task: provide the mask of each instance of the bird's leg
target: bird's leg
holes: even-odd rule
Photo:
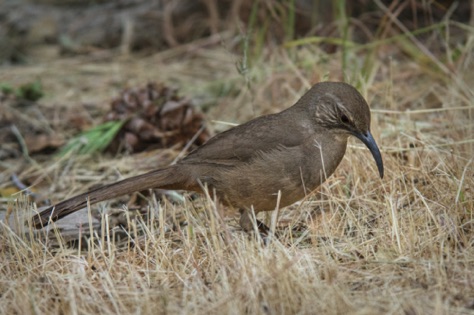
[[[256,218],[254,222],[252,213],[249,210],[245,209],[240,209],[240,220],[239,222],[242,229],[248,233],[250,233],[254,231],[254,223],[256,223],[258,231],[262,237],[267,237],[270,233],[270,229],[264,223],[257,219]]]

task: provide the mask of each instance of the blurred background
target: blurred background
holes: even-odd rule
[[[74,0],[5,0],[0,3],[0,99],[4,108],[0,117],[1,141],[12,145],[5,146],[0,156],[13,157],[21,155],[17,137],[11,129],[12,121],[26,140],[28,152],[54,151],[78,133],[99,125],[102,131],[86,137],[91,145],[90,152],[112,147],[114,152],[124,151],[132,152],[171,145],[180,142],[182,146],[197,132],[206,118],[238,123],[262,114],[274,112],[290,105],[311,85],[322,80],[348,81],[369,94],[376,107],[395,110],[444,107],[437,87],[454,81],[466,93],[467,80],[472,80],[474,71],[469,71],[472,44],[473,6],[472,1],[356,0],[352,1],[266,0],[204,0],[146,1],[140,0],[96,1]],[[173,102],[181,100],[171,116],[163,117],[162,104],[147,113],[145,108],[169,91],[175,93]],[[186,125],[184,133],[171,140],[163,140],[163,135],[148,135],[181,128]],[[29,119],[35,118],[36,123],[24,122],[20,116],[12,114],[23,103],[22,110],[34,111]],[[393,81],[400,82],[399,89],[414,88],[413,93],[405,91],[397,100],[397,85]],[[130,122],[130,117],[139,107],[142,113],[139,121]],[[195,144],[203,143],[212,132],[205,130]],[[104,127],[100,124],[111,121],[128,122],[128,127],[111,123]],[[221,131],[229,125],[211,124],[210,128]],[[120,130],[120,140],[108,145]],[[103,142],[96,138],[109,131]],[[189,110],[186,122],[178,121]],[[81,146],[77,140],[68,150]]]
[[[0,63],[13,64],[41,61],[68,55],[91,54],[107,49],[118,50],[122,53],[135,52],[152,53],[225,32],[241,35],[250,31],[254,41],[260,36],[261,43],[277,45],[287,41],[310,36],[343,38],[360,44],[391,37],[409,31],[417,31],[414,35],[435,51],[439,52],[446,48],[439,41],[439,23],[449,21],[472,24],[471,1],[440,0],[436,1],[416,1],[412,0],[382,1],[361,0],[345,1],[291,0],[287,1],[209,0],[144,1],[140,0],[4,0],[0,5]],[[337,50],[337,44],[325,41],[323,47],[328,54]],[[464,35],[460,26],[460,32],[453,32],[451,41],[462,40]],[[401,29],[388,13],[394,16],[405,28]]]

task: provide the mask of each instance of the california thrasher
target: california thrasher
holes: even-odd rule
[[[249,212],[252,207],[256,212],[274,210],[277,205],[277,197],[280,191],[280,208],[289,205],[301,199],[314,190],[333,173],[345,154],[348,136],[352,135],[358,138],[368,147],[374,158],[381,178],[383,177],[383,164],[380,152],[374,139],[370,132],[370,108],[359,92],[349,84],[338,82],[323,82],[315,85],[291,107],[279,113],[259,117],[214,136],[203,145],[190,153],[176,164],[101,187],[71,198],[52,206],[33,217],[33,226],[40,228],[69,214],[87,206],[87,200],[92,204],[134,192],[153,188],[196,191],[202,191],[203,184],[215,191],[220,201],[241,211],[240,224],[244,230],[250,231],[254,228]]]

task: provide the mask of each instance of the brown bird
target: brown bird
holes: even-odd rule
[[[216,193],[221,202],[240,210],[241,214],[240,224],[244,230],[251,231],[254,225],[250,215],[251,207],[257,212],[274,210],[277,205],[277,198],[280,191],[281,197],[279,206],[283,207],[298,201],[314,190],[334,172],[345,154],[348,136],[352,135],[358,138],[368,147],[374,158],[381,178],[383,178],[383,164],[380,152],[370,130],[370,108],[359,92],[349,84],[338,82],[323,82],[315,85],[299,100],[291,107],[278,113],[259,117],[214,136],[203,145],[190,153],[176,164],[101,187],[71,198],[52,206],[33,217],[33,226],[40,228],[67,215],[87,206],[87,200],[92,204],[138,191],[157,188],[179,190],[202,191],[203,184]],[[260,227],[265,229],[261,222],[257,222]]]

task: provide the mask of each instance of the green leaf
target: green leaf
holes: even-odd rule
[[[69,140],[69,142],[62,148],[58,154],[59,156],[63,156],[67,154],[72,151],[78,154],[85,155],[85,154],[90,155],[95,153],[100,152],[107,148],[107,147],[122,127],[126,121],[110,121],[97,126],[81,133],[75,137]]]
[[[25,85],[20,86],[16,92],[16,96],[20,99],[22,99],[34,102],[38,100],[44,96],[44,92],[40,81],[36,79],[36,81],[24,84]]]
[[[10,85],[6,83],[0,83],[0,91],[5,94],[8,95],[13,93],[14,92],[14,88]]]

